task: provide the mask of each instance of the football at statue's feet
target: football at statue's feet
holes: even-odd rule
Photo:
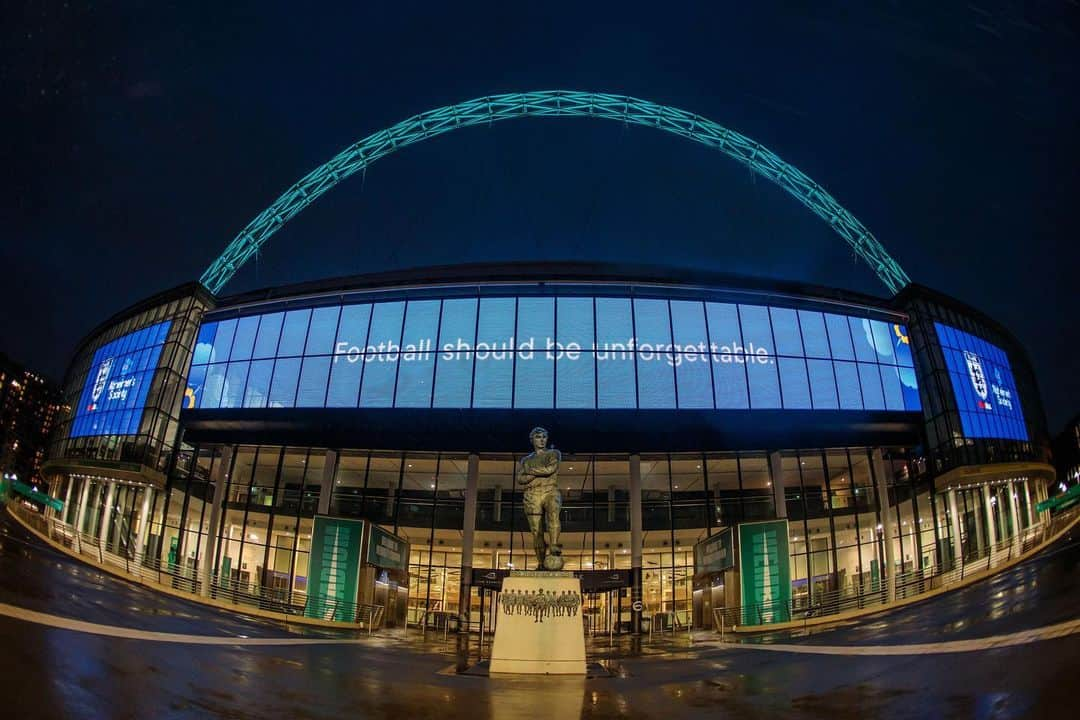
[[[544,564],[545,569],[551,571],[557,571],[562,569],[564,564],[563,556],[551,554],[545,557]]]

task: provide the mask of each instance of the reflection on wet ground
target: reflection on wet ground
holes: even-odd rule
[[[593,639],[589,655],[617,671],[610,677],[583,678],[473,677],[454,674],[457,639],[397,630],[358,644],[275,647],[200,646],[108,638],[42,626],[0,617],[0,658],[6,718],[144,718],[153,717],[310,718],[330,717],[484,719],[730,717],[735,718],[1002,717],[1074,717],[1069,698],[1080,650],[1080,635],[977,653],[887,657],[823,656],[720,648],[679,636],[645,641]],[[231,615],[156,594],[92,570],[42,547],[4,516],[0,526],[0,602],[94,622],[181,633],[275,637],[289,632],[275,623]],[[795,641],[827,644],[932,642],[1016,631],[1071,619],[1080,598],[1077,583],[1080,543],[1065,542],[1057,549],[994,580],[903,610]],[[792,632],[773,636],[775,642],[793,642]],[[472,640],[469,658],[476,661],[476,640]]]

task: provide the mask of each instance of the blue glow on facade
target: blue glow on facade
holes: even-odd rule
[[[204,323],[200,330],[187,383],[194,407],[209,409],[244,408],[391,408],[761,409],[918,411],[920,405],[906,328],[879,320],[809,310],[662,298],[521,296],[408,300],[296,309]]]
[[[969,438],[998,438],[1028,441],[1029,437],[1015,382],[1007,356],[1001,348],[977,337],[947,325],[935,322],[935,328],[949,374],[964,433]]]
[[[106,344],[95,352],[74,416],[69,437],[107,435],[132,435],[137,433],[148,394],[163,346],[171,326],[170,320],[125,335]]]

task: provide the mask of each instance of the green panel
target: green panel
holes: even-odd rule
[[[790,621],[791,589],[787,519],[765,522],[739,524],[739,559],[741,583],[742,624],[753,625]]]
[[[694,565],[695,575],[717,572],[733,567],[735,562],[735,554],[733,548],[733,530],[729,528],[719,533],[709,537],[694,545]]]
[[[370,528],[370,536],[367,551],[367,563],[385,569],[392,569],[407,570],[409,557],[409,542],[385,530],[378,525],[372,524]]]
[[[63,501],[57,499],[52,497],[46,493],[39,492],[27,484],[14,479],[11,483],[11,489],[20,494],[30,499],[41,503],[58,511],[63,510]]]
[[[320,516],[314,518],[308,576],[308,601],[305,610],[305,616],[343,622],[355,621],[361,546],[364,526],[363,520],[350,520]]]

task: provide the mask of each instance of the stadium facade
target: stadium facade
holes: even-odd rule
[[[514,470],[533,426],[543,424],[562,453],[563,541],[567,569],[581,571],[591,589],[587,616],[594,630],[623,632],[653,623],[710,625],[716,608],[759,608],[742,623],[776,621],[840,598],[895,597],[911,584],[978,556],[1041,522],[1035,507],[1052,479],[1044,417],[1027,357],[1014,338],[993,320],[939,293],[912,284],[889,301],[833,289],[657,269],[576,264],[510,264],[435,268],[311,283],[216,298],[197,283],[176,288],[117,314],[80,343],[64,385],[70,408],[46,467],[54,496],[66,501],[57,518],[106,553],[167,571],[203,596],[243,596],[301,612],[325,593],[386,608],[387,622],[436,623],[470,608],[475,620],[491,578],[535,564]],[[326,581],[318,523],[347,528],[353,519],[378,529],[345,593]],[[393,550],[379,559],[377,541]]]

